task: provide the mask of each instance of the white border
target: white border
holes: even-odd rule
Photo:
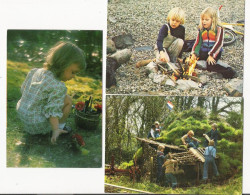
[[[19,168],[15,169],[7,169],[6,166],[6,35],[7,29],[70,29],[93,30],[103,30],[103,56],[106,56],[106,36],[107,0],[72,0],[70,1],[64,0],[0,0],[0,126],[0,193],[100,193],[104,192],[104,169],[23,169]],[[243,193],[250,193],[250,164],[249,166],[250,158],[247,151],[250,150],[250,143],[248,138],[250,137],[250,112],[250,95],[247,84],[250,83],[250,45],[250,36],[245,35],[244,65],[244,100],[245,104],[244,123],[244,153],[243,176]],[[250,35],[250,14],[248,11],[250,8],[250,2],[246,0],[245,11],[246,9],[245,18],[246,23],[245,30],[245,34]],[[105,120],[105,83],[106,61],[103,57],[103,118]],[[103,165],[104,161],[105,132],[103,128]],[[105,124],[103,120],[103,127]]]
[[[30,0],[0,0],[0,88],[0,162],[0,193],[59,193],[63,194],[68,193],[104,193],[104,166],[102,168],[93,168],[89,169],[85,168],[13,168],[6,168],[6,53],[7,49],[6,47],[7,29],[46,29],[77,30],[103,30],[103,40],[106,40],[106,27],[107,1],[103,0]],[[103,66],[106,67],[106,41],[103,43]],[[103,136],[103,152],[102,161],[104,165],[104,133]],[[105,97],[105,90],[103,90],[103,97]]]
[[[250,31],[250,14],[249,10],[250,8],[250,4],[249,0],[245,0],[245,27],[244,48],[244,86],[243,84],[244,89],[243,93],[244,99],[244,130],[243,137],[244,135],[243,144],[244,144],[243,151],[243,193],[250,193],[250,184],[249,186],[250,180],[250,155],[248,154],[248,150],[250,150],[250,143],[249,139],[250,135],[250,128],[249,130],[250,124],[250,119],[249,121],[250,115],[250,93],[248,85],[249,82],[250,84],[250,65],[249,67],[250,61]]]

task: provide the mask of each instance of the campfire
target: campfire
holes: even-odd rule
[[[198,59],[193,59],[190,57],[188,57],[184,59],[185,60],[179,59],[177,61],[178,66],[177,68],[176,64],[170,62],[164,63],[158,63],[156,62],[157,65],[160,69],[163,74],[168,76],[174,81],[181,79],[187,80],[189,79],[197,82],[199,80],[197,76],[197,72],[195,72],[196,62],[197,64]],[[169,70],[164,66],[167,66],[171,68],[171,70]]]

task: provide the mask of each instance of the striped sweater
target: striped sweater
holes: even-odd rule
[[[202,52],[206,52],[215,59],[222,49],[224,36],[224,31],[222,27],[218,26],[216,30],[215,31],[211,30],[203,29],[198,31],[198,34],[196,40],[192,49],[192,53],[195,53],[198,57],[200,51]]]

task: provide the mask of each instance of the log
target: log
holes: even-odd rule
[[[145,143],[156,145],[158,145],[156,146],[162,145],[169,148],[182,151],[185,151],[185,149],[179,147],[174,145],[170,145],[168,144],[162,143],[155,141],[149,139],[136,137],[136,139]]]
[[[136,68],[139,68],[148,64],[153,61],[155,60],[153,59],[149,59],[147,60],[142,60],[136,63]]]

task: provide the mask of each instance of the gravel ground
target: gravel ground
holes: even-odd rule
[[[186,14],[186,21],[184,25],[186,29],[186,39],[195,39],[197,32],[197,28],[201,11],[205,8],[209,6],[216,8],[223,4],[223,7],[220,13],[221,21],[226,22],[235,22],[244,19],[244,0],[235,1],[233,0],[177,0],[163,0],[159,1],[153,0],[110,0],[108,4],[108,22],[107,37],[112,38],[118,35],[130,33],[135,41],[134,45],[131,48],[133,52],[130,61],[120,67],[116,73],[117,86],[107,89],[107,94],[119,94],[160,95],[170,95],[177,96],[181,95],[202,96],[228,96],[227,92],[222,88],[230,80],[226,79],[222,79],[217,76],[206,71],[202,71],[202,73],[206,73],[209,77],[209,81],[203,88],[184,91],[177,90],[175,87],[166,86],[154,83],[146,74],[145,67],[139,69],[135,67],[136,62],[145,59],[151,59],[155,57],[152,51],[135,51],[134,48],[144,46],[153,46],[156,42],[159,30],[166,21],[167,14],[172,8],[177,7],[183,8]],[[221,60],[225,61],[235,69],[238,73],[238,79],[243,79],[243,58],[244,44],[242,36],[238,35],[236,42],[233,45],[222,48],[224,49]],[[244,31],[242,27],[237,30]],[[188,55],[186,52],[184,55]]]

